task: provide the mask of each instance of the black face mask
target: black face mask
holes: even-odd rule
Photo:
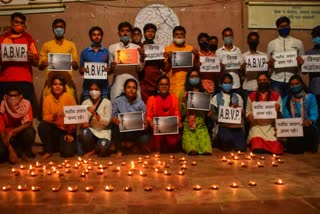
[[[218,46],[216,45],[218,44],[209,44],[208,47],[209,50],[214,52],[215,51],[216,51]]]
[[[258,45],[258,41],[254,41],[256,40],[252,41],[248,42],[248,43],[250,50],[256,50]]]
[[[200,49],[203,50],[207,50],[208,48],[208,42],[201,42],[200,44],[199,42]]]
[[[258,83],[258,89],[260,92],[264,92],[263,93],[268,91],[270,86],[268,82],[260,82],[262,83]]]

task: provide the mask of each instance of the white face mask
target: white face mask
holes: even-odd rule
[[[185,38],[175,38],[173,39],[175,44],[180,45],[184,44],[185,40]]]
[[[90,95],[92,99],[96,99],[100,97],[101,95],[101,91],[95,90],[90,90]]]

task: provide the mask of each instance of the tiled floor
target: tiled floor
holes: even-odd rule
[[[277,167],[272,166],[273,155],[264,155],[265,159],[261,160],[259,155],[252,160],[244,160],[249,153],[238,155],[240,160],[234,160],[234,164],[229,164],[221,160],[223,156],[230,158],[231,153],[223,153],[216,150],[213,156],[187,156],[182,153],[174,154],[175,159],[170,159],[170,154],[161,154],[161,158],[155,158],[153,153],[149,155],[149,159],[144,159],[144,155],[128,155],[118,159],[109,157],[103,159],[95,157],[87,164],[82,163],[78,169],[74,169],[73,165],[78,161],[77,157],[70,158],[71,173],[65,173],[65,168],[57,169],[64,172],[63,177],[56,174],[49,175],[34,169],[38,175],[33,177],[28,174],[28,169],[30,164],[34,166],[36,161],[46,165],[46,171],[50,170],[47,162],[52,161],[56,165],[61,164],[65,161],[57,155],[45,162],[37,158],[29,163],[22,162],[18,165],[0,164],[0,186],[9,185],[13,188],[9,191],[0,191],[0,209],[1,213],[56,213],[291,213],[320,213],[320,167],[319,154],[290,155],[286,154],[280,158],[285,161]],[[162,169],[172,172],[169,176],[155,172],[154,166],[159,166],[158,161],[163,161],[171,166]],[[94,162],[105,165],[111,160],[114,165],[104,170],[103,176],[97,174],[97,167]],[[179,159],[183,157],[187,159],[185,175],[178,175],[181,165]],[[22,163],[27,167],[18,177],[11,172],[12,167],[19,168]],[[131,161],[135,161],[135,171],[133,176],[127,176],[128,171],[131,167]],[[85,178],[79,176],[89,165],[93,168]],[[143,168],[139,160],[140,156],[149,163],[149,168]],[[79,189],[77,192],[68,192],[67,186],[77,185]],[[27,185],[27,190],[22,192],[16,191],[17,185]],[[33,192],[29,189],[34,185],[39,185],[42,189],[38,192]],[[61,192],[52,192],[52,186],[62,185]],[[105,192],[105,185],[111,185],[115,188],[113,192]],[[94,192],[85,192],[85,186],[94,186]],[[284,185],[274,185],[276,179],[284,180]],[[169,192],[164,189],[170,184],[174,187],[174,191]],[[214,184],[218,185],[220,190],[212,190],[208,187]],[[193,190],[193,186],[198,184],[203,188],[198,191]],[[131,186],[134,190],[130,192],[124,191],[125,186]],[[143,189],[148,185],[152,186],[152,191],[148,192]],[[252,180],[258,184],[252,187],[247,184]],[[234,181],[239,188],[229,187]],[[113,168],[120,166],[119,172],[113,172]],[[140,169],[148,175],[139,176]],[[248,167],[241,167],[241,162],[247,163]],[[262,163],[263,167],[256,166],[258,161]],[[126,162],[126,166],[121,166],[122,161]],[[195,166],[191,165],[192,161],[196,162]]]

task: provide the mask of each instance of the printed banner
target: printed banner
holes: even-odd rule
[[[303,55],[305,56],[300,56],[303,58],[304,62],[304,64],[302,64],[301,69],[302,72],[320,72],[320,55]]]
[[[143,116],[143,112],[129,112],[127,113],[120,113],[118,114],[118,118],[120,122],[119,127],[120,132],[129,132],[133,131],[144,130],[144,123]]]
[[[252,110],[254,119],[276,119],[277,117],[277,113],[275,109],[275,101],[266,101],[264,102],[252,102]]]
[[[161,135],[174,134],[178,134],[178,117],[176,116],[170,116],[166,117],[154,117],[153,120],[154,127],[153,130],[154,131],[154,135]]]
[[[84,123],[89,121],[88,116],[87,107],[89,106],[81,105],[76,105],[72,106],[64,106],[64,124],[79,124]]]
[[[108,75],[108,74],[105,70],[108,66],[108,64],[106,63],[92,63],[86,62],[85,61],[84,66],[87,70],[88,71],[84,73],[84,79],[107,79]]]
[[[231,107],[223,106],[220,105],[219,107],[218,122],[223,123],[237,124],[241,124],[242,109],[241,107],[235,108]]]
[[[145,46],[144,44],[145,57],[145,61],[152,60],[163,60],[164,58],[164,45],[154,44],[146,44]]]
[[[220,72],[221,68],[220,67],[220,59],[218,57],[208,56],[200,56],[200,60],[201,64],[200,68],[200,72]]]
[[[118,66],[119,65],[138,65],[139,63],[139,54],[138,49],[125,49],[121,50],[116,50],[115,55],[115,60]]]
[[[291,118],[287,119],[276,119],[276,131],[277,137],[302,137],[303,135],[303,128],[301,124],[302,122],[302,118]]]
[[[27,54],[27,44],[8,44],[2,43],[1,46],[1,54],[2,60],[3,62],[8,61],[28,61]]]

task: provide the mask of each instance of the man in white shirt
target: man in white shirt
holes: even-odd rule
[[[272,73],[271,76],[271,88],[281,94],[282,99],[287,93],[288,87],[287,83],[292,75],[297,73],[299,71],[299,67],[281,68],[276,68],[278,69],[273,68],[274,60],[275,59],[271,59],[274,54],[278,52],[297,51],[297,61],[298,65],[303,64],[303,59],[299,56],[304,55],[304,49],[302,41],[299,40],[290,36],[289,35],[291,28],[290,23],[290,19],[284,16],[276,19],[276,24],[279,35],[276,39],[270,41],[267,47],[267,53],[270,58],[270,65]]]
[[[109,84],[112,85],[110,95],[111,102],[112,101],[123,92],[124,84],[125,81],[130,78],[135,78],[138,82],[138,72],[142,71],[144,66],[144,53],[143,49],[139,46],[135,44],[131,43],[132,27],[131,23],[125,22],[121,22],[118,26],[118,34],[120,38],[120,42],[110,45],[108,49],[109,51],[109,62],[112,68],[114,66],[113,78],[109,79]],[[115,61],[116,57],[115,56],[117,50],[123,50],[126,49],[137,49],[139,52],[139,65],[117,65]],[[141,97],[140,91],[140,87],[138,87],[138,96]]]

